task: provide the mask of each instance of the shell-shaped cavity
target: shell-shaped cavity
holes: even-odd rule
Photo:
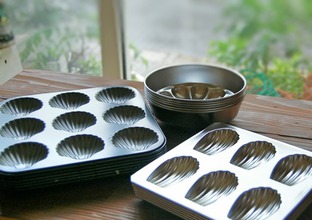
[[[178,85],[175,85],[171,90],[173,96],[177,98],[187,99],[191,99],[191,93],[186,85],[181,85],[182,84]]]
[[[302,154],[297,154],[293,155],[290,155],[283,158],[276,164],[271,174],[270,178],[277,181],[290,186],[294,185],[304,180],[310,176],[312,176],[312,157]]]
[[[178,156],[180,157],[175,157],[167,160],[160,165],[151,173],[147,179],[150,182],[161,187],[166,187],[173,183],[182,181],[183,180],[191,176],[196,173],[199,168],[199,163],[196,158],[194,158],[190,156]]]
[[[175,98],[182,99],[196,99],[200,100],[211,99],[215,99],[229,96],[233,94],[232,92],[217,85],[205,83],[198,83],[186,82],[188,83],[184,83],[172,85],[161,89],[157,91],[159,93],[163,95]]]
[[[78,132],[82,131],[95,124],[96,124],[96,117],[92,114],[87,112],[77,111],[75,112],[71,112],[63,114],[57,117],[53,120],[52,125],[55,129],[60,130],[71,132]]]
[[[210,89],[209,90],[207,95],[207,99],[214,99],[224,97],[226,94],[225,90],[222,88],[212,88]]]
[[[98,136],[83,134],[85,135],[79,135],[73,136],[66,138],[60,142],[57,146],[56,150],[59,155],[61,156],[68,157],[73,159],[80,160],[86,159],[91,157],[95,154],[103,150],[104,148],[104,142],[101,138],[97,137]]]
[[[275,147],[271,143],[264,141],[254,141],[256,142],[251,142],[246,144],[239,148],[239,149],[233,156],[230,162],[233,164],[248,170],[254,168],[258,166],[263,162],[268,161],[274,157],[276,152],[276,151]]]
[[[228,171],[215,171],[217,172],[212,172],[202,176],[196,181],[186,194],[185,198],[186,198],[203,206],[210,204],[219,199],[220,197],[228,195],[235,190],[238,184],[238,180],[236,176],[232,173]]]
[[[198,85],[193,86],[190,88],[190,92],[192,99],[203,99],[207,98],[207,95],[209,91],[209,87],[206,86],[202,84],[198,84]],[[223,88],[222,91],[224,94]],[[221,96],[223,96],[222,94]]]
[[[219,130],[215,130],[208,133],[198,141],[194,148],[194,150],[195,150],[208,155],[212,155],[221,152],[237,143],[238,139],[239,141],[239,136],[237,132],[231,129],[217,129]]]
[[[110,103],[121,104],[126,102],[131,99],[135,97],[135,94],[133,90],[128,88],[120,87],[110,87],[112,88],[107,88],[102,90],[95,95],[96,99],[101,102]]]
[[[49,104],[51,107],[63,109],[67,110],[71,110],[76,109],[81,106],[86,104],[89,103],[90,99],[88,95],[78,92],[65,92],[67,93],[62,93],[57,95],[53,97],[49,100]]]
[[[131,128],[126,128],[115,133],[113,137],[112,138],[113,145],[119,148],[138,151],[147,149],[158,141],[158,137],[157,133],[150,129],[142,127],[129,127]]]
[[[17,140],[22,140],[27,139],[38,133],[42,132],[45,128],[45,123],[39,119],[33,118],[19,118],[21,119],[16,119],[8,122],[1,127],[0,130],[0,135],[3,137],[11,138]]]
[[[48,148],[44,145],[40,143],[34,142],[22,142],[24,143],[20,143],[13,145],[12,145],[5,149],[4,150],[0,155],[0,164],[4,166],[8,166],[13,167],[17,169],[22,169],[27,168],[32,166],[36,163],[46,158],[48,154]]]
[[[228,214],[228,218],[235,220],[251,220],[258,219],[256,220],[266,219],[278,210],[282,201],[279,193],[275,190],[271,188],[267,187],[261,187],[257,188],[254,188],[244,192],[238,197],[232,206]]]
[[[119,124],[126,124],[131,125],[144,118],[145,117],[145,113],[143,109],[140,108],[135,106],[131,106],[127,105],[128,106],[120,106],[114,107],[110,109],[104,113],[103,118],[106,122],[110,123]]]
[[[43,106],[42,101],[39,100],[39,99],[28,97],[21,97],[23,98],[19,98],[13,99],[4,103],[0,108],[0,112],[4,114],[8,114],[18,116],[24,116],[29,114],[40,109]]]

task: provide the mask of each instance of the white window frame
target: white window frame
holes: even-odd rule
[[[111,79],[126,79],[127,77],[126,46],[123,16],[123,0],[99,0],[99,6],[100,34],[101,44],[102,66],[103,71],[102,74],[104,78]]]

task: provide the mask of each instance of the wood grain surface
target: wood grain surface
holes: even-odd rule
[[[119,176],[60,186],[21,192],[8,192],[0,191],[0,219],[98,219],[150,219],[180,219],[172,214],[138,198],[134,195],[128,174]],[[238,116],[230,123],[236,126],[283,141],[308,150],[312,151],[312,102],[272,97],[253,95],[247,95],[241,106]],[[4,100],[10,97],[60,91],[115,85],[128,85],[136,88],[143,93],[143,82],[120,80],[104,80],[103,78],[74,74],[59,73],[37,70],[25,70],[5,84],[0,85],[0,98]],[[190,129],[184,129],[160,124],[168,141],[167,145],[169,149],[177,145],[199,131]],[[312,218],[312,204],[297,218],[303,220]]]

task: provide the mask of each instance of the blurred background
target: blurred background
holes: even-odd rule
[[[127,79],[143,81],[146,74],[158,68],[168,65],[186,63],[214,63],[224,65],[240,71],[246,78],[248,82],[248,92],[261,95],[276,96],[298,99],[312,100],[312,66],[311,62],[312,52],[312,25],[310,21],[312,16],[312,1],[308,0],[247,0],[220,1],[216,0],[131,0],[125,1],[119,0],[122,4],[124,43],[127,67],[125,76]],[[6,0],[5,4],[10,26],[14,33],[16,44],[24,69],[39,69],[78,74],[102,75],[103,65],[111,65],[101,58],[101,48],[99,16],[101,12],[99,8],[99,0],[30,0],[26,1],[14,0]]]

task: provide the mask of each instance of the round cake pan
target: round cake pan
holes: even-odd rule
[[[220,66],[214,65],[188,64],[183,65],[178,65],[162,68],[152,72],[145,78],[144,85],[144,92],[153,113],[157,119],[165,123],[186,127],[190,126],[194,127],[205,127],[214,122],[228,122],[235,118],[238,113],[241,104],[246,94],[247,81],[239,72],[232,69]],[[194,99],[177,97],[165,95],[160,92],[165,88],[180,84],[194,85],[199,84],[215,85],[232,93],[223,97],[220,97],[208,99]]]

